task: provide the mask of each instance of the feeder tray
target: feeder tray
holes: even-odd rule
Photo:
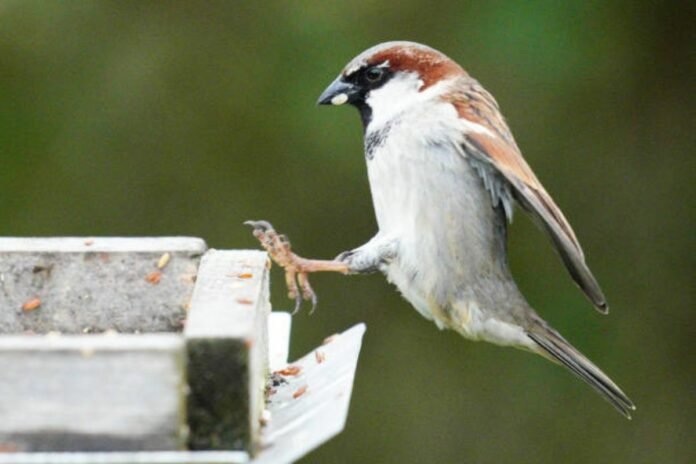
[[[0,238],[0,463],[77,463],[292,462],[341,431],[345,423],[364,326],[357,325],[288,366],[290,314],[271,312],[269,300],[269,260],[264,252],[244,250],[207,250],[204,240],[177,236],[173,238]]]

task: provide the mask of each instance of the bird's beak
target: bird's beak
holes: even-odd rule
[[[324,91],[320,96],[317,102],[318,105],[325,105],[330,104],[338,106],[350,101],[358,92],[356,86],[344,80],[340,74]]]

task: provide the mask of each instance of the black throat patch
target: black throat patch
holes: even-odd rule
[[[372,110],[370,106],[362,100],[353,105],[358,109],[363,126],[363,130],[366,131],[368,126],[371,121],[372,117]]]
[[[389,134],[391,127],[392,123],[388,123],[379,129],[368,132],[366,132],[364,140],[365,152],[365,156],[367,160],[372,160],[374,157],[375,151],[382,146],[383,146]]]

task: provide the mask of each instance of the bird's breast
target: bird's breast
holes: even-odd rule
[[[376,132],[366,134],[366,151],[369,179],[375,213],[380,233],[396,238],[398,245],[397,257],[387,268],[387,276],[416,308],[427,317],[434,318],[428,313],[452,300],[483,272],[489,272],[496,250],[494,222],[498,219],[481,179],[446,130],[438,132],[437,126],[428,132],[398,120]]]

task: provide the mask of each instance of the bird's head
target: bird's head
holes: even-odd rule
[[[348,63],[337,78],[328,86],[318,99],[318,105],[340,105],[348,103],[358,108],[365,128],[371,122],[374,113],[400,110],[422,99],[426,90],[432,88],[438,84],[467,74],[460,66],[441,52],[421,44],[403,41],[382,43],[367,49]]]

